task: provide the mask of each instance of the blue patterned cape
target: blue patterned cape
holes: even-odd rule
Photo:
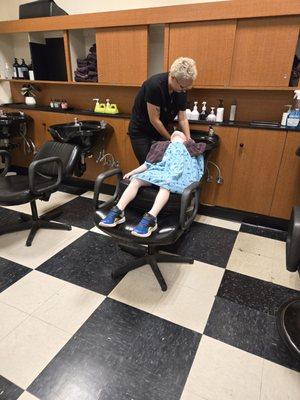
[[[146,162],[148,169],[144,172],[133,175],[131,178],[137,178],[150,183],[167,189],[171,192],[181,194],[185,188],[195,181],[200,181],[201,178],[204,172],[204,159],[202,154],[196,157],[191,157],[185,145],[179,142],[173,142],[168,147],[161,161],[157,163],[150,163]]]

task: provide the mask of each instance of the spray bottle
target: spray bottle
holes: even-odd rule
[[[202,107],[200,115],[200,120],[206,120],[207,116],[206,106],[207,102],[205,101],[202,102]]]
[[[295,93],[294,98],[294,106],[287,118],[287,127],[291,127],[295,128],[299,127],[300,117],[300,90],[295,90],[294,93]]]
[[[198,120],[199,118],[199,114],[197,105],[198,103],[196,100],[194,103],[193,111],[191,113],[190,119],[193,120]]]

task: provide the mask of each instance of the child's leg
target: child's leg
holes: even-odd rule
[[[148,183],[140,179],[136,178],[133,178],[130,183],[126,189],[123,193],[117,205],[118,208],[123,211],[130,202],[135,198],[140,187],[145,186],[150,186],[150,183]]]
[[[156,197],[152,207],[150,211],[149,212],[152,216],[157,217],[157,216],[161,210],[165,205],[168,201],[170,193],[170,191],[164,188],[160,187],[159,191]]]

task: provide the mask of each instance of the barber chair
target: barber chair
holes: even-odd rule
[[[32,216],[20,214],[21,223],[15,223],[4,227],[0,227],[0,235],[13,232],[30,229],[30,232],[26,242],[26,246],[31,246],[34,237],[39,228],[51,229],[72,230],[70,225],[50,221],[48,220],[56,217],[52,215],[38,217],[36,202],[37,199],[48,201],[51,194],[58,190],[58,188],[64,178],[72,175],[76,164],[80,156],[80,152],[78,146],[65,143],[59,143],[54,141],[50,141],[45,143],[41,149],[36,154],[28,169],[28,175],[22,175],[0,176],[0,205],[5,206],[9,206],[30,203]],[[10,154],[5,150],[0,150],[0,155],[5,159],[4,175],[8,172],[10,164]]]
[[[200,182],[195,182],[185,189],[181,195],[171,193],[167,204],[158,216],[158,228],[150,237],[144,238],[133,236],[131,231],[141,218],[145,211],[150,209],[156,196],[158,190],[155,186],[140,188],[139,192],[135,199],[128,205],[125,211],[126,218],[126,222],[113,228],[99,226],[99,222],[106,216],[108,210],[117,203],[119,198],[129,183],[129,180],[122,180],[123,173],[119,168],[114,168],[99,175],[96,179],[94,193],[94,199],[95,213],[94,217],[95,225],[101,230],[119,242],[121,249],[135,256],[136,259],[112,272],[112,277],[115,279],[123,276],[128,272],[138,268],[146,264],[149,264],[163,291],[167,291],[167,285],[158,267],[157,263],[161,262],[182,263],[193,263],[194,259],[176,255],[162,254],[158,251],[165,246],[175,243],[189,228],[197,214],[201,189],[202,178]],[[219,138],[217,134],[209,135],[205,132],[200,131],[193,135],[193,139],[198,142],[206,142],[206,149],[204,155],[206,165],[211,151],[219,145]],[[106,179],[113,176],[117,177],[117,182],[114,194],[111,199],[103,203],[98,201],[102,185]]]
[[[300,358],[300,297],[289,299],[279,307],[277,314],[277,319],[276,319],[279,335],[286,345],[295,356]],[[300,275],[300,207],[294,207],[291,215],[286,244],[286,266],[288,271],[293,272],[298,272]],[[300,147],[296,153],[300,157]]]

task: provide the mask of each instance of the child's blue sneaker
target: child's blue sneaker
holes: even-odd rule
[[[107,227],[115,227],[115,226],[124,222],[125,222],[125,220],[124,211],[122,211],[116,206],[114,206],[108,213],[104,219],[99,223],[100,226]]]
[[[131,232],[132,235],[140,237],[149,237],[153,231],[157,230],[157,218],[148,213],[146,213],[143,217],[139,223]]]

